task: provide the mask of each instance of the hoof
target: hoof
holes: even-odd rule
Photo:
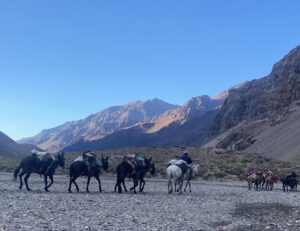
[[[45,187],[44,190],[47,192],[49,192],[48,188]]]
[[[67,191],[70,193],[72,193],[72,191],[70,190]]]

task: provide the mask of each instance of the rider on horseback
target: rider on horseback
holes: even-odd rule
[[[184,152],[182,156],[181,155],[181,159],[185,161],[188,165],[192,164],[192,160],[188,152]]]

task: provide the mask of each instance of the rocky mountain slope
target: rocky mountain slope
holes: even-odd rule
[[[214,146],[233,149],[254,151],[260,154],[271,156],[283,160],[292,161],[296,159],[300,159],[298,136],[300,132],[299,122],[300,108],[300,46],[298,46],[282,59],[275,64],[270,74],[263,78],[250,81],[237,88],[230,90],[228,96],[216,117],[214,124],[210,130],[210,135],[213,139],[205,146]]]
[[[30,154],[32,149],[39,149],[35,146],[30,144],[19,144],[17,143],[6,135],[4,133],[0,132],[0,156],[5,157],[11,158],[24,156]]]
[[[77,121],[68,122],[60,126],[50,129],[43,130],[37,135],[33,137],[20,140],[19,143],[29,143],[37,145],[43,149],[51,152],[55,152],[73,144],[79,141],[84,141],[86,142],[100,139],[115,132],[142,122],[150,121],[169,110],[178,108],[178,106],[170,104],[158,99],[154,99],[143,102],[139,101],[129,103],[123,106],[116,106],[105,109],[84,119]]]
[[[194,97],[181,107],[168,111],[149,122],[139,123],[131,127],[125,128],[111,134],[101,139],[90,141],[82,140],[65,148],[64,151],[82,151],[87,149],[91,149],[95,150],[100,149],[134,147],[161,146],[188,145],[196,145],[198,146],[204,142],[208,135],[209,128],[212,124],[220,106],[221,106],[224,100],[224,96],[218,96],[216,100],[208,96],[204,95],[205,96]]]

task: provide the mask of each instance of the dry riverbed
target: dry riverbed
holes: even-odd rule
[[[0,173],[0,230],[140,230],[247,230],[300,230],[300,192],[282,193],[279,183],[274,192],[262,192],[248,191],[245,182],[228,182],[224,183],[216,182],[194,181],[192,187],[193,193],[174,194],[168,195],[165,180],[157,180],[147,179],[144,193],[135,195],[131,193],[118,194],[113,192],[115,179],[107,177],[102,177],[103,193],[97,193],[97,181],[91,180],[90,194],[84,193],[86,179],[81,177],[78,181],[81,192],[67,193],[68,181],[67,176],[55,176],[55,182],[48,193],[43,191],[43,180],[37,175],[30,176],[29,183],[33,191],[28,193],[25,188],[21,192],[18,188],[18,182],[12,181],[12,174]],[[132,181],[126,184],[131,185]]]

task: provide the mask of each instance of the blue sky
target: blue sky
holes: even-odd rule
[[[42,129],[56,126],[66,121],[81,119],[104,108],[115,105],[121,105],[129,101],[150,99],[156,97],[174,104],[182,104],[191,97],[204,94],[214,95],[238,83],[267,75],[271,71],[272,65],[290,50],[300,43],[299,14],[300,2],[295,0],[287,1],[256,0],[242,1],[238,0],[180,1],[173,0],[129,1],[72,1],[55,0],[43,1],[0,1],[0,4],[0,120],[0,130],[15,139],[34,135]]]

